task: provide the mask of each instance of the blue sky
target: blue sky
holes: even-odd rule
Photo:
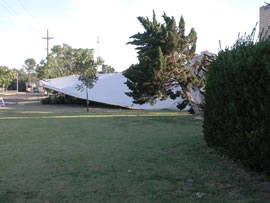
[[[133,63],[137,63],[135,47],[130,45],[126,45],[130,36],[138,32],[143,31],[137,19],[137,16],[145,16],[152,17],[152,11],[154,8],[159,18],[165,10],[168,16],[173,16],[178,20],[182,14],[186,22],[186,27],[187,33],[193,26],[197,32],[198,37],[197,48],[197,53],[206,50],[217,53],[220,39],[223,47],[233,45],[237,37],[238,33],[250,33],[255,24],[259,21],[259,7],[264,5],[264,1],[258,0],[194,0],[192,1],[182,0],[100,0],[96,1],[92,0],[0,0],[0,65],[5,65],[11,68],[21,68],[25,60],[29,58],[33,58],[38,62],[46,57],[46,41],[41,38],[46,36],[46,29],[49,29],[50,35],[54,37],[50,42],[50,47],[65,43],[75,48],[92,48],[97,49],[97,36],[100,39],[99,54],[107,64],[112,65],[118,71],[122,71],[126,69]]]

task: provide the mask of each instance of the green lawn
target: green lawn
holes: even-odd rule
[[[217,155],[208,148],[203,138],[202,121],[197,121],[190,115],[167,111],[154,112],[122,110],[97,110],[87,114],[80,110],[67,112],[61,111],[52,112],[48,111],[26,111],[4,110],[0,111],[0,202],[202,202],[229,202],[233,201],[246,202],[267,202],[270,198],[270,187],[265,177],[255,175],[245,171],[235,163]]]

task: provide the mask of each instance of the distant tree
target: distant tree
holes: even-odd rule
[[[4,89],[9,86],[12,81],[16,78],[16,73],[13,71],[9,69],[7,68],[9,67],[4,66],[0,66],[0,85],[3,89],[3,93],[4,91]]]
[[[78,74],[78,70],[76,66],[78,65],[78,61],[79,61],[81,56],[80,56],[79,52],[83,52],[83,50],[88,50],[86,49],[76,49],[66,44],[62,44],[64,45],[58,45],[54,46],[51,50],[51,52],[46,60],[41,60],[41,61],[37,66],[36,73],[37,71],[38,77],[38,78],[42,79],[49,78],[54,78],[66,76],[74,74]],[[87,52],[90,50],[86,51]]]
[[[23,68],[19,70],[15,69],[13,69],[13,70],[17,76],[18,73],[18,91],[23,92],[27,91],[26,90],[26,86],[25,85],[28,80],[28,72],[27,74]],[[13,80],[9,86],[8,87],[9,90],[16,90],[17,88],[17,80]],[[36,82],[37,81],[36,74],[34,73],[32,73],[31,78],[32,82]]]
[[[75,65],[75,69],[76,71],[79,75],[79,80],[83,83],[80,83],[82,84],[77,86],[77,89],[82,91],[85,90],[86,92],[86,98],[87,112],[89,112],[89,106],[88,89],[93,87],[98,78],[97,75],[97,67],[103,63],[102,59],[100,58],[99,57],[97,61],[95,61],[94,56],[93,49],[77,49],[75,53],[75,59],[76,57]]]
[[[49,55],[47,59],[48,60],[41,60],[41,61],[37,66],[36,70],[37,74],[37,77],[40,79],[48,79],[60,77],[64,76],[64,73],[63,75],[61,70],[60,72],[56,67],[54,63],[54,59],[52,55]]]
[[[74,49],[70,46],[66,44],[61,45],[63,46],[58,45],[54,46],[51,50],[51,61],[53,64],[55,69],[60,72],[61,75],[67,75],[74,74],[74,64],[75,60],[74,58],[74,54],[76,51],[76,49]]]
[[[75,55],[76,49],[74,49],[70,46],[66,44],[62,44],[64,45],[58,45],[54,46],[51,50],[51,52],[46,60],[41,60],[41,61],[37,66],[37,70],[36,70],[38,77],[38,78],[42,79],[49,78],[54,78],[61,77],[69,75],[74,74],[76,73],[74,67],[75,60]]]
[[[115,71],[115,69],[111,66],[104,64],[102,65],[102,69],[101,73],[114,73]]]
[[[165,12],[163,16],[164,23],[157,22],[155,12],[153,12],[153,21],[143,17],[138,17],[139,22],[141,23],[145,31],[142,33],[138,33],[130,37],[133,40],[127,43],[137,46],[139,63],[131,66],[124,73],[125,77],[128,79],[126,83],[131,92],[125,93],[134,99],[134,103],[141,104],[148,103],[155,104],[157,99],[165,100],[169,97],[175,99],[180,96],[184,99],[184,102],[179,104],[180,108],[184,105],[189,104],[196,114],[201,112],[199,105],[195,100],[191,93],[192,87],[202,87],[203,83],[195,73],[198,66],[192,68],[191,60],[195,55],[197,35],[194,29],[192,28],[188,35],[185,35],[185,22],[183,17],[181,16],[179,24],[177,25],[174,17],[168,17]],[[174,90],[178,87],[178,91]]]
[[[23,67],[25,68],[28,73],[28,84],[32,83],[31,82],[31,75],[34,71],[36,66],[36,61],[32,58],[28,58],[30,59],[25,60]]]

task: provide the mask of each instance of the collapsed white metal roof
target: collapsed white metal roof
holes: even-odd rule
[[[133,99],[125,94],[125,92],[130,92],[130,91],[125,83],[128,79],[121,73],[113,73],[109,74],[98,74],[98,81],[95,83],[93,88],[89,89],[89,100],[106,104],[124,107],[129,108],[142,109],[149,110],[168,109],[177,110],[177,104],[183,100],[180,97],[175,100],[168,98],[168,99],[164,101],[157,100],[157,103],[153,106],[149,104],[138,105],[133,103]],[[43,87],[71,96],[82,99],[86,99],[85,91],[78,91],[77,86],[81,84],[76,75],[71,75],[73,76],[69,76],[58,78],[40,81],[43,85]]]

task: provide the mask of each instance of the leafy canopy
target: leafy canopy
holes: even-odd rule
[[[32,58],[28,58],[30,59],[25,60],[23,67],[25,68],[28,73],[30,73],[34,71],[36,65],[36,61]]]
[[[78,79],[82,82],[81,84],[77,86],[77,89],[82,91],[85,89],[86,94],[87,106],[87,112],[89,112],[89,107],[88,90],[89,88],[93,88],[94,84],[98,79],[97,74],[97,67],[103,63],[103,59],[99,58],[95,61],[94,58],[93,49],[79,49],[76,51],[75,58],[76,58],[75,65],[75,69],[78,74],[79,74],[79,78]]]
[[[47,78],[54,78],[61,77],[73,74],[77,74],[76,73],[74,69],[75,54],[77,50],[66,44],[61,45],[57,45],[52,48],[47,60],[42,60],[39,65],[38,63],[37,69],[38,77],[42,79]]]
[[[82,73],[81,71],[89,65],[89,67],[95,66],[97,69],[96,65],[102,65],[102,69],[101,73],[110,73],[115,72],[115,69],[111,66],[104,64],[103,65],[104,61],[99,57],[95,62],[94,57],[94,51],[91,49],[73,48],[66,44],[61,45],[57,45],[52,48],[47,60],[42,60],[37,66],[37,72],[40,79],[61,77],[76,74],[74,75],[78,75]],[[84,66],[84,68],[79,66]]]
[[[23,67],[25,68],[28,73],[28,82],[30,85],[31,81],[31,73],[33,73],[35,69],[36,65],[36,61],[32,58],[28,58],[30,59],[25,60]]]
[[[8,67],[4,66],[0,66],[0,86],[4,87],[8,87],[12,81],[16,78],[16,72],[13,70],[8,69]]]
[[[74,64],[75,66],[75,70],[79,75],[79,79],[82,83],[81,87],[80,85],[79,88],[80,89],[84,87],[84,86],[88,88],[92,88],[97,80],[98,79],[97,74],[97,69],[98,65],[102,64],[103,62],[104,61],[100,58],[98,58],[96,62],[94,59],[93,49],[78,49],[75,54],[75,56],[76,60]]]
[[[102,69],[101,73],[114,73],[115,71],[115,70],[112,66],[105,64],[102,65]]]

